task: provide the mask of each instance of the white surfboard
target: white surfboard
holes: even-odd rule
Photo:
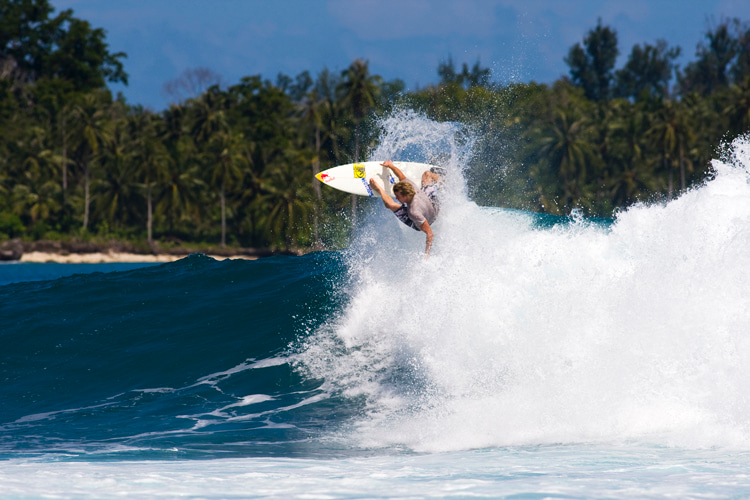
[[[378,193],[369,186],[369,180],[373,178],[384,187],[387,194],[393,198],[392,185],[399,181],[390,169],[381,166],[382,162],[374,161],[342,165],[317,173],[316,178],[327,186],[346,192],[363,196],[379,197]],[[393,161],[394,165],[402,171],[407,178],[420,185],[422,174],[434,166],[422,163]]]

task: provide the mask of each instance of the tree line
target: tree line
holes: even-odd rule
[[[750,24],[727,18],[708,30],[696,50],[695,59],[681,68],[675,62],[682,50],[662,40],[634,45],[621,68],[615,68],[619,51],[616,31],[600,22],[584,36],[582,42],[571,47],[565,60],[570,73],[549,85],[531,82],[501,86],[489,83],[489,71],[477,64],[458,71],[450,60],[439,67],[440,83],[405,96],[411,106],[438,120],[453,120],[473,126],[479,138],[469,171],[471,196],[480,204],[511,207],[563,215],[575,208],[590,216],[611,217],[615,211],[639,202],[667,201],[709,175],[710,160],[719,154],[723,143],[750,131]]]
[[[256,74],[225,86],[207,69],[190,70],[167,86],[180,97],[164,111],[149,110],[110,93],[106,82],[127,82],[123,53],[110,53],[104,32],[66,10],[55,15],[47,0],[0,0],[0,239],[120,239],[164,246],[185,242],[289,249],[344,246],[354,216],[363,209],[355,198],[321,186],[313,176],[325,168],[362,159],[378,140],[377,119],[397,108],[412,108],[435,120],[461,122],[479,138],[468,171],[471,196],[479,203],[560,214],[578,207],[590,215],[606,216],[637,201],[669,199],[706,176],[708,163],[720,142],[750,129],[750,27],[738,20],[725,20],[709,30],[696,51],[696,59],[681,69],[674,63],[681,50],[662,41],[634,46],[623,68],[614,69],[619,52],[616,31],[600,22],[565,57],[571,73],[549,85],[533,83],[497,84],[479,62],[457,69],[450,58],[437,67],[438,83],[408,92],[402,80],[387,81],[370,73],[367,61],[356,60],[342,72],[302,73],[294,77],[280,75],[273,81]]]

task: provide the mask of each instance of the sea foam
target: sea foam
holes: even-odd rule
[[[437,150],[449,171],[431,259],[423,259],[424,235],[401,225],[380,204],[360,230],[347,254],[349,281],[340,288],[348,303],[341,313],[332,317],[299,347],[298,365],[344,396],[364,398],[367,410],[338,437],[362,447],[401,447],[422,452],[558,443],[639,443],[693,447],[746,447],[750,445],[750,371],[750,296],[750,138],[739,138],[728,148],[723,160],[712,162],[713,177],[668,203],[639,204],[617,214],[613,225],[605,227],[581,219],[543,230],[528,213],[479,207],[467,199],[462,170],[471,156],[472,142],[458,124],[437,124],[410,112],[393,117],[371,159],[428,161]]]

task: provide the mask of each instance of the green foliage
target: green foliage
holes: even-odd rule
[[[680,91],[684,95],[693,92],[706,96],[727,88],[732,84],[741,84],[745,77],[750,76],[750,25],[741,22],[737,19],[729,20],[724,19],[715,28],[706,32],[706,40],[698,45],[696,52],[696,60],[688,64],[679,78]]]
[[[669,49],[666,41],[660,39],[655,46],[646,43],[634,46],[626,64],[621,70],[616,71],[616,84],[615,95],[619,97],[630,98],[637,100],[652,99],[663,99],[669,97],[669,84],[672,79],[675,66],[674,61],[681,54],[678,47]]]
[[[577,44],[571,48],[565,61],[570,68],[571,77],[574,84],[579,85],[584,89],[587,98],[594,101],[600,101],[610,99],[612,91],[611,89],[614,78],[614,68],[616,59],[619,53],[616,31],[606,26],[602,26],[600,18],[598,25],[587,34],[583,41],[583,46]]]
[[[0,62],[11,75],[12,79],[20,84],[30,83],[44,79],[58,79],[70,83],[73,89],[84,92],[104,86],[105,81],[127,83],[127,75],[120,60],[125,57],[124,53],[110,54],[105,39],[105,32],[101,29],[92,29],[88,22],[73,17],[73,10],[64,10],[52,18],[53,8],[47,0],[0,0]]]
[[[490,83],[491,71],[487,68],[482,68],[479,61],[475,63],[471,70],[465,62],[462,66],[462,71],[458,73],[451,57],[448,61],[441,63],[438,68],[438,75],[440,78],[440,84],[445,86],[453,84],[467,88],[476,87],[488,87],[492,84]]]
[[[411,108],[434,120],[460,122],[475,144],[466,174],[470,195],[477,203],[564,214],[577,207],[589,215],[606,216],[635,202],[668,199],[705,177],[708,163],[719,141],[750,130],[750,28],[734,19],[713,29],[678,79],[677,90],[670,91],[678,50],[661,41],[634,46],[624,66],[616,71],[617,35],[600,21],[567,55],[571,76],[543,86],[537,83],[501,85],[490,82],[491,71],[477,63],[457,69],[451,58],[437,67],[438,84],[407,92],[403,80],[386,81],[370,73],[367,61],[355,60],[345,71],[278,75],[274,83],[258,75],[245,77],[232,86],[211,85],[157,113],[112,98],[105,82],[127,80],[118,54],[110,54],[102,31],[64,11],[55,16],[47,0],[0,0],[0,171],[0,237],[76,239],[89,241],[129,240],[148,250],[156,242],[164,246],[187,244],[278,248],[338,248],[346,244],[359,209],[348,194],[322,187],[313,176],[326,168],[358,159],[377,144],[377,118],[399,108]]]
[[[0,231],[4,236],[4,238],[14,238],[22,236],[25,232],[25,228],[20,218],[16,215],[12,213],[0,212]]]

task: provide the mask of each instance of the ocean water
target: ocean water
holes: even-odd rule
[[[424,237],[400,224],[374,199],[348,250],[245,261],[217,261],[199,254],[169,264],[125,268],[14,264],[0,267],[0,498],[750,498],[750,139],[737,139],[713,164],[714,176],[670,203],[637,205],[607,221],[542,216],[522,211],[478,207],[467,198],[461,169],[471,155],[472,139],[456,124],[438,124],[407,112],[384,121],[381,144],[371,157],[443,162],[449,170],[431,259],[423,259]]]
[[[71,265],[60,263],[22,263],[15,261],[1,261],[0,266],[0,286],[13,283],[32,281],[46,281],[77,274],[100,273],[106,273],[136,269],[156,265],[152,263],[112,263]]]

